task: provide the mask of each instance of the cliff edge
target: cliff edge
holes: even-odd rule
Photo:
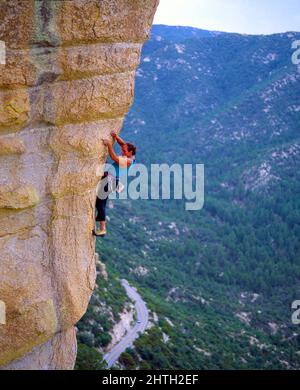
[[[139,63],[142,44],[148,38],[158,0],[7,0],[0,3],[0,39],[6,44],[6,65],[0,65],[0,299],[6,307],[6,324],[0,324],[0,365],[6,369],[73,369],[76,357],[76,338],[74,326],[85,312],[95,283],[95,240],[91,233],[94,225],[95,187],[98,181],[97,168],[106,158],[101,138],[109,135],[112,130],[119,131],[133,99],[135,69]]]

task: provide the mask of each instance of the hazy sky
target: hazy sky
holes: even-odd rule
[[[154,23],[161,24],[191,26],[204,29],[253,34],[267,34],[290,31],[300,31],[300,0],[161,0],[155,18]]]

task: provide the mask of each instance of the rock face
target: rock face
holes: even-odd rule
[[[148,37],[158,0],[7,0],[0,2],[0,39],[6,43],[6,65],[0,65],[0,297],[6,307],[6,325],[0,325],[0,365],[6,369],[72,369],[76,356],[76,339],[74,326],[85,312],[95,283],[95,240],[91,234],[94,224],[95,187],[99,178],[99,165],[105,161],[106,153],[101,139],[108,136],[112,130],[119,131],[133,99],[135,69],[139,63],[142,44]]]

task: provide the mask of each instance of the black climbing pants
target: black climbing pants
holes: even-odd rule
[[[102,222],[106,220],[106,208],[108,196],[108,183],[104,186],[103,190],[106,195],[103,199],[98,198],[98,195],[96,198],[96,209],[97,213],[96,217],[96,221]],[[102,178],[103,180],[107,175],[106,171],[104,175]]]
[[[108,189],[108,183],[106,183],[103,188],[102,191],[105,196],[103,196],[103,199],[96,197],[96,209],[97,213],[96,217],[96,221],[101,222],[107,221],[106,220],[106,207],[109,194]],[[106,172],[105,172],[103,177],[101,178],[103,179],[107,177],[108,173]],[[118,185],[119,179],[120,178],[116,178],[116,185]]]
[[[96,221],[102,222],[106,220],[106,206],[108,197],[107,197],[104,199],[99,199],[97,196],[96,198],[96,208],[97,212]]]

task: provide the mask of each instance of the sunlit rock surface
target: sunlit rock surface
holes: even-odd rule
[[[95,283],[95,241],[91,233],[94,223],[95,187],[98,181],[97,168],[106,158],[101,139],[109,135],[112,130],[119,131],[125,115],[133,101],[135,69],[139,63],[142,44],[149,37],[152,21],[159,0],[75,0],[61,1],[7,0],[0,2],[0,39],[6,43],[6,65],[0,65],[0,297],[6,306],[6,325],[0,325],[0,365],[7,369],[72,369],[76,358],[76,339],[74,326],[85,312]]]

